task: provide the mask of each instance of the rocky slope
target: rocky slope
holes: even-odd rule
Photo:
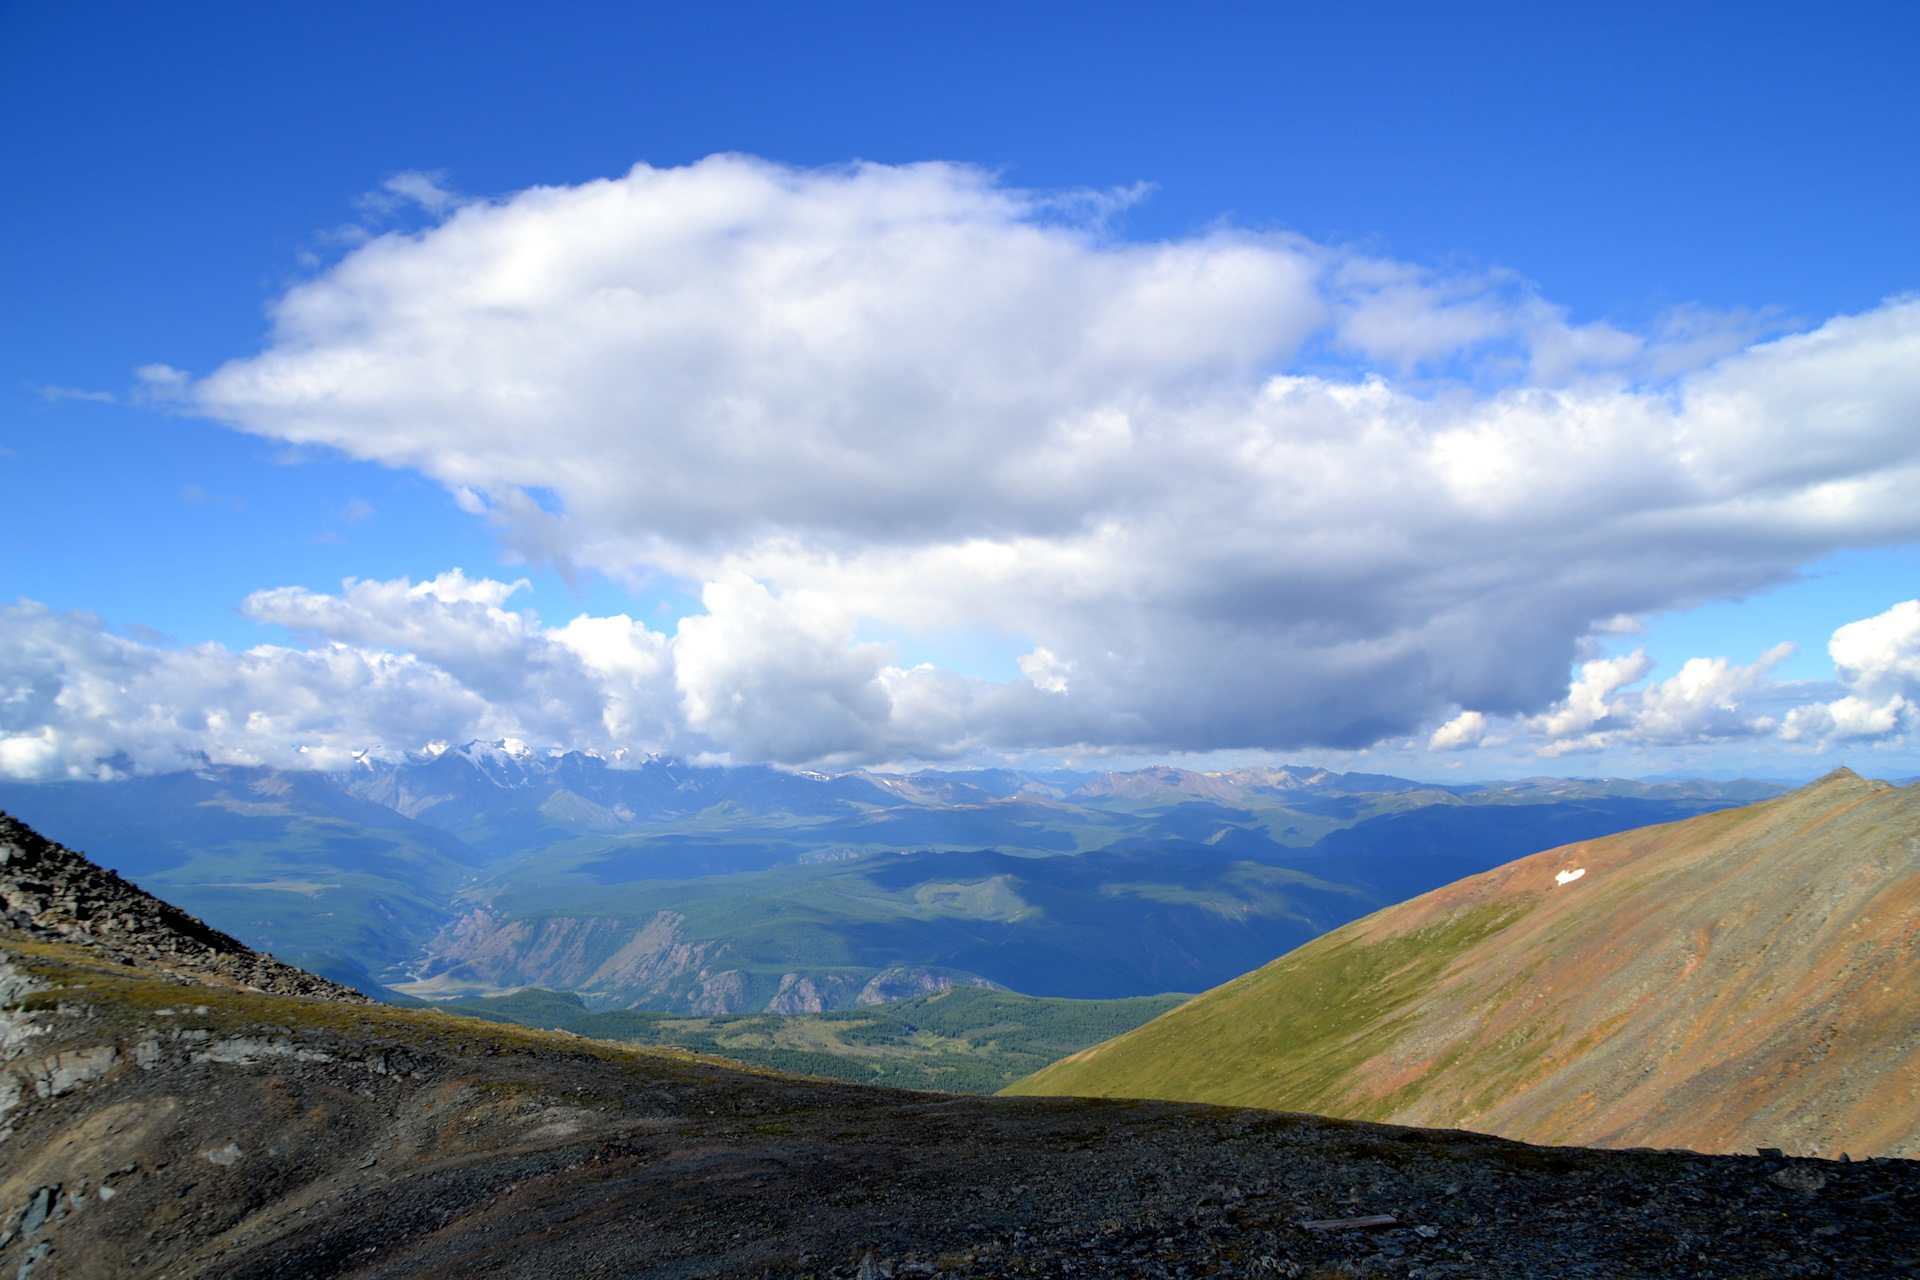
[[[1781,799],[1549,850],[1379,912],[1311,943],[1130,1033],[1044,1069],[1011,1092],[1155,1098],[1276,1107],[1398,1123],[1458,1127],[1535,1141],[1733,1151],[1775,1146],[1800,1154],[1920,1154],[1920,1005],[1912,997],[1920,978],[1920,790],[1864,780],[1844,769]]]
[[[164,914],[125,926],[136,946],[105,929],[64,850],[69,896],[25,890],[0,934],[0,1272],[21,1280],[326,1278],[627,1276],[898,1280],[921,1276],[1336,1277],[1864,1276],[1902,1274],[1919,1246],[1920,1164],[1538,1148],[1493,1138],[1230,1108],[1053,1099],[990,1099],[864,1088],[423,1011],[249,989],[217,962],[198,970],[192,922]]]
[[[5,813],[0,813],[0,895],[6,924],[28,937],[86,942],[121,963],[191,981],[282,994],[363,1003],[364,995],[266,956],[92,863],[84,855],[48,840]]]

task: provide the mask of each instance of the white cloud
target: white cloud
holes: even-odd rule
[[[763,586],[742,576],[707,585],[702,597],[709,613],[682,619],[677,631],[675,674],[689,728],[722,742],[745,758],[820,759],[869,749],[876,728],[891,719],[891,700],[879,676],[895,659],[888,645],[852,643],[853,622],[830,601],[812,594],[778,601]]]
[[[1749,715],[1742,705],[1748,696],[1768,683],[1772,669],[1795,652],[1792,643],[1780,643],[1761,655],[1752,665],[1731,664],[1725,657],[1689,659],[1675,676],[1648,689],[1627,705],[1629,731],[1636,741],[1656,743],[1680,743],[1754,737],[1770,732],[1776,725],[1770,717]]]
[[[507,734],[540,742],[603,750],[625,747],[656,749],[680,745],[680,716],[674,702],[668,638],[624,616],[578,618],[561,628],[543,629],[533,614],[509,611],[503,606],[525,583],[468,578],[457,569],[425,582],[348,580],[337,597],[291,587],[257,592],[248,598],[242,610],[259,621],[275,623],[312,642],[364,652],[384,651],[412,656],[449,678],[512,726],[489,734],[437,732],[430,737],[456,741]],[[388,740],[387,744],[413,750],[429,736]]]
[[[390,215],[404,207],[413,206],[433,215],[441,215],[458,206],[462,200],[446,184],[447,175],[443,172],[403,171],[388,178],[374,191],[361,196],[355,202],[356,206],[368,213],[377,216]]]
[[[1786,721],[1782,735],[1790,741],[1816,741],[1822,744],[1892,738],[1914,728],[1920,717],[1912,700],[1900,695],[1877,699],[1850,695],[1827,703],[1817,703],[1792,710]]]
[[[216,645],[165,648],[112,635],[100,619],[25,602],[0,611],[0,769],[13,777],[43,778],[92,775],[102,766],[162,770],[182,768],[200,754],[222,762],[341,767],[369,747],[505,735],[511,717],[421,658],[328,645],[306,652],[268,645],[237,653]]]
[[[90,614],[53,612],[29,601],[0,612],[0,776],[37,779],[178,768],[198,761],[340,768],[365,751],[384,757],[478,738],[602,752],[647,751],[829,764],[1049,747],[1059,740],[1069,672],[1045,649],[1022,656],[1023,679],[1000,684],[927,666],[903,670],[890,645],[855,642],[852,621],[829,596],[799,591],[780,597],[743,575],[706,586],[706,613],[683,618],[671,636],[624,616],[581,616],[554,628],[505,607],[525,583],[472,578],[455,569],[427,582],[347,580],[337,596],[290,587],[254,593],[243,610],[303,637],[308,650],[265,644],[242,652],[120,637]],[[1825,703],[1801,694],[1783,721],[1753,708],[1811,686],[1773,684],[1769,673],[1792,649],[1780,644],[1749,665],[1694,657],[1669,679],[1635,690],[1653,666],[1643,652],[1585,663],[1564,698],[1539,716],[1511,718],[1462,709],[1427,738],[1429,752],[1506,746],[1513,731],[1539,757],[1739,740],[1892,742],[1914,728],[1920,647],[1920,602],[1910,602],[1839,630],[1831,647],[1851,694]],[[1133,739],[1140,722],[1069,721],[1073,741]]]
[[[175,402],[184,399],[189,393],[192,385],[191,374],[164,364],[155,363],[141,366],[134,371],[139,383],[134,393],[135,399],[163,403]]]
[[[1674,676],[1640,691],[1625,689],[1650,673],[1654,664],[1641,649],[1625,656],[1586,662],[1563,700],[1541,715],[1524,719],[1520,726],[1537,738],[1537,752],[1548,757],[1625,746],[1680,745],[1761,738],[1778,728],[1778,721],[1750,709],[1751,696],[1769,686],[1772,669],[1794,653],[1794,645],[1785,642],[1768,650],[1750,665],[1732,664],[1726,657],[1688,659]]]
[[[374,238],[278,302],[269,348],[192,384],[162,365],[142,373],[150,386],[244,430],[425,472],[498,525],[507,548],[528,560],[709,583],[710,620],[681,631],[670,700],[634,702],[633,724],[673,721],[743,755],[945,754],[970,744],[1178,750],[1360,746],[1413,733],[1462,708],[1496,719],[1538,715],[1556,743],[1626,732],[1614,687],[1567,694],[1566,672],[1586,636],[1628,619],[1766,588],[1837,548],[1919,538],[1920,301],[1906,300],[1757,345],[1753,319],[1686,314],[1648,333],[1576,323],[1510,274],[1451,276],[1275,235],[1226,230],[1159,244],[1113,239],[1094,200],[1086,224],[973,168],[937,164],[802,171],[725,155],[693,165],[479,202],[391,188],[446,215],[436,226]],[[355,644],[395,646],[491,691],[535,676],[500,670],[489,648],[531,643],[495,602],[455,614],[475,637],[460,642],[383,596],[391,633],[327,606],[275,597],[292,618],[317,608]],[[851,643],[859,620],[919,629],[972,624],[1027,639],[1031,666],[1012,686],[893,666],[892,655]],[[1734,733],[1724,700],[1751,668],[1687,670],[1632,704],[1631,732],[1653,737]],[[544,670],[558,705],[577,705],[561,667]],[[1324,371],[1328,351],[1353,356],[1351,374]]]
[[[1877,697],[1920,689],[1920,599],[1899,603],[1881,615],[1843,626],[1835,632],[1828,647],[1841,679],[1864,694]]]
[[[457,570],[426,583],[348,581],[337,597],[291,588],[255,593],[244,606],[254,618],[284,625],[311,642],[307,651],[268,644],[237,653],[215,644],[173,648],[116,637],[99,618],[24,603],[0,613],[0,774],[33,778],[90,775],[102,766],[165,771],[205,758],[219,762],[338,768],[366,750],[387,756],[443,742],[511,738],[611,752],[621,747],[709,750],[713,744],[683,730],[667,638],[625,617],[581,618],[551,629],[501,607],[521,584],[467,578]]]
[[[105,403],[118,403],[118,397],[112,392],[96,391],[53,385],[38,385],[29,383],[28,386],[49,403],[57,403],[69,401],[79,401]]]
[[[1611,717],[1614,709],[1606,701],[1617,689],[1639,682],[1652,670],[1653,663],[1642,648],[1629,655],[1591,661],[1582,665],[1580,676],[1572,683],[1565,699],[1542,715],[1527,722],[1527,727],[1548,740],[1563,741],[1584,735],[1598,723]]]
[[[1015,660],[1024,677],[1037,688],[1047,692],[1063,694],[1068,692],[1068,681],[1073,665],[1071,661],[1065,661],[1044,647],[1038,647],[1030,653],[1020,656]]]
[[[865,760],[893,755],[948,756],[1037,735],[1026,711],[1046,696],[1024,682],[998,686],[927,667],[903,671],[888,645],[852,643],[852,623],[828,597],[798,591],[779,598],[744,576],[707,585],[705,614],[688,617],[668,636],[626,616],[580,616],[557,628],[505,607],[525,583],[469,578],[457,569],[425,582],[347,580],[337,596],[290,587],[256,592],[242,606],[250,617],[287,628],[310,648],[262,645],[238,654],[215,644],[176,649],[114,635],[99,618],[25,602],[0,614],[0,775],[30,778],[89,776],[105,769],[167,770],[205,758],[218,762],[337,768],[368,750],[383,757],[481,737],[600,751],[663,751],[789,762]]]
[[[1828,646],[1839,679],[1853,691],[1841,699],[1794,708],[1786,719],[1782,735],[1790,740],[1830,742],[1889,739],[1920,728],[1920,599],[1898,603],[1883,614],[1845,625],[1835,632]]]
[[[1724,657],[1688,659],[1673,677],[1638,690],[1630,688],[1651,673],[1654,664],[1643,651],[1585,662],[1563,698],[1540,714],[1513,720],[1534,754],[1550,757],[1620,748],[1639,749],[1734,741],[1774,741],[1821,752],[1840,742],[1899,748],[1920,726],[1920,600],[1901,602],[1881,614],[1837,628],[1827,648],[1836,665],[1834,682],[1777,682],[1772,671],[1795,651],[1792,643],[1777,644],[1749,665],[1734,664]],[[1488,734],[1494,723],[1476,711],[1463,711],[1433,733],[1428,750],[1438,751],[1504,744],[1508,739]],[[1822,696],[1839,688],[1847,690],[1840,698]]]
[[[1427,748],[1432,751],[1455,751],[1478,745],[1486,736],[1489,726],[1487,718],[1482,712],[1468,710],[1462,712],[1444,724],[1430,736]]]

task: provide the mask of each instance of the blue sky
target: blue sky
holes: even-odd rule
[[[141,643],[288,644],[287,610],[238,611],[251,592],[288,587],[337,596],[343,579],[425,581],[452,569],[532,584],[510,602],[550,623],[625,612],[660,633],[705,612],[703,582],[737,570],[789,605],[811,591],[834,597],[852,629],[842,642],[891,641],[899,660],[1007,684],[1059,661],[1060,698],[1100,680],[1110,700],[1042,730],[1021,710],[960,738],[809,733],[715,718],[634,742],[801,762],[1108,753],[1107,759],[1347,756],[1368,736],[1403,769],[1511,773],[1534,758],[1496,745],[1438,760],[1424,746],[1438,721],[1480,699],[1495,719],[1543,713],[1542,686],[1447,674],[1420,708],[1329,711],[1296,690],[1272,692],[1273,738],[1234,720],[1229,692],[1195,693],[1220,724],[1147,710],[1122,677],[1061,646],[1090,643],[1097,621],[924,601],[878,617],[865,601],[895,589],[779,570],[740,541],[718,559],[705,525],[652,559],[630,547],[652,527],[608,515],[600,532],[629,550],[572,554],[572,584],[548,562],[519,563],[447,479],[472,459],[383,455],[372,424],[302,438],[257,404],[158,394],[134,370],[162,364],[197,379],[275,347],[266,313],[296,285],[331,281],[371,234],[434,231],[460,198],[494,200],[737,152],[804,172],[827,166],[955,161],[1012,193],[1133,192],[1092,235],[1101,244],[1216,244],[1222,232],[1298,236],[1329,262],[1386,264],[1520,312],[1534,298],[1570,333],[1591,325],[1652,340],[1690,325],[1758,341],[1869,312],[1920,287],[1920,238],[1914,237],[1920,134],[1920,14],[1910,6],[629,5],[191,6],[11,4],[0,12],[0,156],[11,179],[0,222],[0,445],[8,514],[0,597],[95,613]],[[1771,679],[1830,682],[1829,635],[1920,594],[1912,528],[1889,516],[1790,544],[1753,563],[1674,581],[1634,635],[1540,638],[1523,665],[1647,650],[1657,681],[1697,656],[1747,663],[1783,639],[1799,645]],[[1780,743],[1722,727],[1685,742],[1609,741],[1529,767],[1538,772],[1821,767],[1849,751],[1912,762],[1903,736]],[[1514,376],[1485,343],[1441,359],[1316,337],[1263,367],[1337,381],[1377,373],[1433,405]],[[815,550],[906,546],[889,535],[793,523],[787,531]],[[1154,641],[1126,661],[1245,662],[1258,626],[1203,659]],[[406,173],[437,175],[442,204],[366,199]],[[522,490],[562,513],[587,509],[584,493],[545,488],[530,469]],[[98,725],[57,748],[66,769],[119,730]],[[369,722],[286,731],[338,749]],[[1679,374],[1649,365],[1625,374],[1657,392]],[[1533,320],[1510,320],[1498,342],[1537,343]],[[23,721],[6,729],[50,743],[69,730]],[[855,720],[859,689],[818,695]],[[356,644],[402,649],[362,619]],[[1408,676],[1372,673],[1352,696]],[[1890,453],[1867,468],[1900,483]]]

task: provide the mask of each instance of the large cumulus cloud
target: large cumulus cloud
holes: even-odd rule
[[[1828,742],[1887,741],[1920,730],[1920,599],[1900,603],[1881,615],[1844,625],[1835,632],[1828,648],[1840,680],[1849,688],[1844,697],[1795,707],[1787,717],[1781,735],[1791,740]]]
[[[1077,213],[1097,204],[1014,191],[975,169],[941,164],[803,171],[726,155],[690,166],[452,206],[423,232],[378,236],[279,301],[268,348],[186,386],[189,407],[249,431],[421,471],[444,483],[526,557],[631,576],[658,570],[705,585],[709,614],[672,640],[598,624],[531,667],[501,670],[487,647],[515,642],[499,601],[467,600],[455,635],[412,624],[365,633],[293,594],[256,607],[311,634],[415,655],[490,701],[542,697],[560,722],[648,741],[700,740],[759,759],[858,759],[1075,744],[1131,750],[1350,747],[1451,723],[1437,746],[1471,746],[1495,718],[1543,733],[1585,639],[1612,620],[1754,591],[1837,549],[1920,537],[1920,303],[1906,300],[1761,343],[1734,323],[1694,316],[1650,334],[1573,323],[1520,282],[1497,273],[1452,277],[1287,236],[1222,229],[1171,242],[1128,243]],[[1025,680],[998,686],[936,669],[900,670],[890,651],[853,640],[862,619],[909,628],[986,625],[1030,641]],[[1739,672],[1700,670],[1661,696],[1667,724],[1689,726]],[[645,688],[608,705],[597,661]]]

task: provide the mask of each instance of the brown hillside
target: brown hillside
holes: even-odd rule
[[[1130,1033],[1049,1067],[1007,1092],[1148,1098],[1252,1105],[1422,1126],[1459,1127],[1537,1142],[1739,1151],[1771,1146],[1809,1155],[1920,1153],[1920,954],[1920,788],[1893,788],[1843,769],[1781,799],[1545,851],[1390,908],[1325,936]]]

